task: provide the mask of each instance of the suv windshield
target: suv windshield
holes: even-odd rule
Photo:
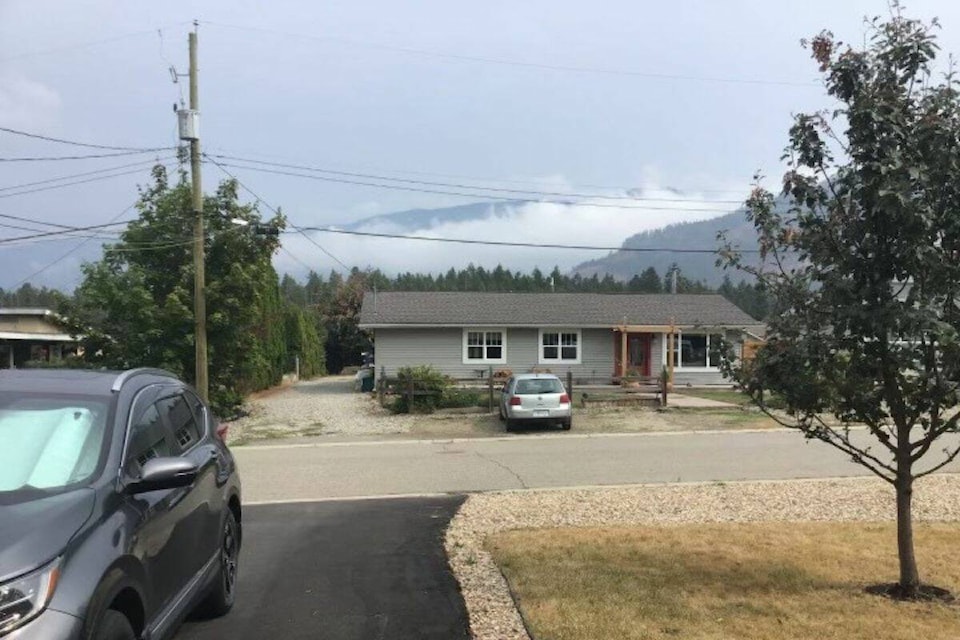
[[[521,379],[517,381],[515,394],[520,395],[531,395],[557,393],[563,393],[564,389],[559,379],[553,378],[537,378],[535,379]]]
[[[105,399],[88,396],[0,394],[0,492],[36,489],[55,490],[87,480],[99,466],[106,428],[108,404]]]

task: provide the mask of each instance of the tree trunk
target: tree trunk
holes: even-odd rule
[[[900,468],[896,482],[897,520],[897,535],[900,574],[899,583],[902,597],[913,598],[918,595],[920,580],[914,548],[912,517],[912,492],[913,478],[908,464],[907,469]]]

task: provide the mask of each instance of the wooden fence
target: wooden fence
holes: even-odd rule
[[[577,390],[583,387],[580,406],[587,406],[593,388],[602,387],[605,395],[616,394],[626,399],[644,397],[652,399],[657,406],[666,406],[669,387],[664,380],[656,378],[641,378],[618,381],[619,385],[611,385],[611,378],[607,376],[593,378],[579,376],[575,378],[569,370],[563,377],[566,392],[573,400],[576,382]],[[382,368],[375,388],[380,406],[386,406],[388,397],[406,397],[407,406],[414,406],[416,398],[440,394],[438,390],[422,388],[425,381],[409,377],[388,377],[384,368]],[[499,401],[497,397],[508,377],[495,376],[492,368],[488,368],[484,376],[467,378],[447,378],[453,385],[460,389],[479,391],[485,394],[487,399],[486,408],[489,413],[497,412]],[[624,402],[629,405],[638,402]]]

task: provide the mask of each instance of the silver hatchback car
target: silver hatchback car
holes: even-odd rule
[[[499,412],[508,432],[523,424],[553,423],[558,424],[566,431],[572,427],[572,407],[571,400],[561,380],[556,375],[539,373],[517,374],[508,379],[501,394]]]

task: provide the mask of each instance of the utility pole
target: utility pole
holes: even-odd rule
[[[194,241],[193,248],[194,270],[195,357],[195,387],[202,399],[208,402],[208,372],[205,291],[205,257],[204,234],[203,199],[201,176],[201,157],[199,131],[195,130],[190,142],[191,171],[192,181],[192,205],[194,216]],[[198,88],[197,45],[196,21],[194,21],[194,30],[189,35],[189,108],[196,118],[199,109]]]

